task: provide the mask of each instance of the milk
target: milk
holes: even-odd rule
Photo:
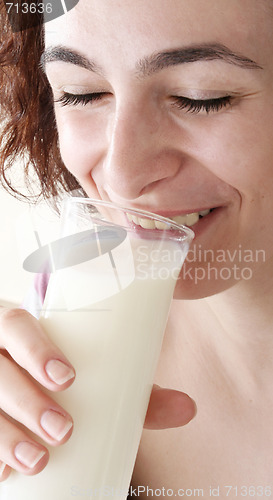
[[[50,449],[50,460],[44,471],[36,476],[24,476],[14,472],[8,480],[0,485],[0,500],[57,500],[103,498],[122,500],[126,498],[140,439],[152,385],[153,378],[160,350],[176,279],[181,265],[181,254],[174,266],[169,262],[164,263],[165,273],[159,274],[153,265],[153,272],[146,272],[151,263],[147,263],[143,253],[138,269],[119,292],[98,301],[93,299],[92,304],[86,305],[86,269],[63,269],[51,278],[45,306],[40,322],[48,334],[61,349],[75,367],[77,377],[71,387],[62,392],[51,394],[72,416],[74,421],[74,431],[69,441],[62,446]],[[67,284],[77,273],[77,287],[71,285],[68,291]],[[78,306],[82,302],[83,307],[73,308],[73,295]],[[99,286],[94,277],[93,289]],[[156,266],[163,266],[161,261]]]

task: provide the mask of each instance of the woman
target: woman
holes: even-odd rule
[[[157,433],[148,429],[144,431],[132,483],[143,487],[137,493],[148,496],[148,488],[162,497],[169,488],[181,496],[270,497],[273,399],[271,384],[273,368],[272,347],[272,271],[273,237],[271,232],[273,115],[271,103],[273,88],[272,72],[273,12],[271,1],[203,0],[123,0],[80,0],[76,7],[64,16],[45,24],[45,48],[39,26],[14,38],[13,55],[17,57],[17,66],[12,66],[14,60],[7,52],[2,78],[5,85],[5,111],[13,116],[3,140],[8,142],[3,154],[6,158],[27,150],[37,171],[44,194],[56,194],[60,185],[67,189],[80,185],[88,196],[108,200],[132,207],[146,209],[190,224],[196,233],[195,243],[177,286],[155,382],[176,392],[154,390],[147,427],[173,427]],[[48,443],[64,442],[71,433],[70,417],[55,404],[54,412],[48,413],[53,403],[35,387],[35,403],[26,409],[25,398],[33,389],[32,376],[51,391],[65,388],[73,379],[73,369],[57,348],[51,345],[35,321],[22,313],[12,311],[2,313],[1,340],[4,356],[0,366],[10,375],[0,385],[0,404],[7,417],[1,415],[0,457],[3,463],[2,479],[6,479],[10,467],[28,474],[39,472],[47,463],[47,449],[26,436],[29,428]],[[179,427],[193,418],[195,404],[178,390],[193,396],[198,408],[197,415],[187,427]],[[41,67],[33,63],[42,52]],[[29,372],[23,375],[17,365]],[[66,365],[52,362],[57,359]]]

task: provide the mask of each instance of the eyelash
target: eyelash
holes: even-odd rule
[[[231,103],[232,97],[230,96],[225,96],[220,98],[203,100],[197,100],[179,96],[173,96],[173,106],[177,107],[180,110],[184,110],[189,113],[195,114],[199,113],[203,111],[208,114],[211,112],[217,112],[224,108],[228,107]],[[102,92],[86,94],[71,94],[65,92],[62,96],[55,101],[63,106],[68,106],[70,105],[75,106],[80,105],[85,106],[88,104],[101,100],[104,96],[109,95],[105,92]]]
[[[174,96],[173,99],[174,100],[173,105],[177,107],[181,110],[184,110],[189,113],[196,114],[200,112],[204,111],[208,114],[211,112],[217,112],[224,108],[230,106],[232,100],[232,96],[225,96],[220,98],[203,100],[197,100],[191,99],[184,97]]]
[[[59,103],[63,106],[72,105],[76,106],[80,104],[84,106],[85,106],[90,103],[97,101],[99,101],[102,97],[103,96],[107,95],[106,93],[98,92],[99,93],[81,94],[74,94],[66,93],[66,92],[54,102]]]

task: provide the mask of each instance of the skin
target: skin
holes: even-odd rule
[[[267,486],[272,479],[271,452],[273,444],[272,420],[273,400],[271,387],[272,375],[272,268],[273,238],[271,229],[273,181],[272,174],[273,114],[271,103],[273,89],[272,32],[272,9],[269,2],[226,0],[169,0],[134,1],[82,0],[68,14],[46,25],[46,45],[49,52],[44,66],[56,101],[60,100],[65,92],[76,94],[100,93],[100,99],[86,105],[66,106],[56,102],[55,107],[61,154],[66,166],[77,178],[89,196],[104,199],[170,216],[218,207],[216,211],[196,227],[195,247],[215,253],[221,248],[226,258],[239,248],[254,255],[257,249],[263,249],[265,257],[247,262],[238,255],[224,263],[227,268],[238,265],[239,279],[231,273],[230,279],[208,278],[208,263],[201,259],[189,264],[195,269],[204,269],[204,278],[197,283],[189,277],[178,281],[155,383],[177,391],[154,389],[133,480],[135,485],[147,485],[151,488],[202,488],[208,499],[210,485],[220,486],[223,499],[226,495],[225,485]],[[71,366],[61,353],[45,339],[37,323],[24,312],[3,311],[0,343],[13,359],[6,368],[21,384],[27,396],[33,388],[32,376],[51,391],[67,387],[73,379],[62,385],[54,384],[48,377],[44,368],[49,359],[58,359]],[[156,53],[190,45],[221,44],[255,62],[255,69],[218,59],[179,64],[140,75],[135,73],[140,61]],[[14,392],[3,410],[52,445],[40,425],[41,414],[50,406],[65,415],[65,411],[37,391],[31,417],[29,409],[23,408],[21,419],[15,401],[18,395],[10,382],[5,382],[5,387]],[[7,438],[0,446],[0,459],[24,473],[36,473],[46,465],[47,452],[32,470],[22,467],[14,457],[14,448],[18,440],[26,439],[25,431],[0,417],[0,425]],[[230,105],[213,112],[190,113],[174,105],[174,95],[200,100],[221,98],[231,96]],[[52,60],[52,46],[65,46],[94,61],[100,71],[93,71],[68,62]],[[184,429],[178,426],[191,420],[195,412],[194,404],[183,392],[191,394],[199,406],[196,418]],[[241,273],[247,265],[251,271],[251,279],[243,279]],[[21,365],[31,376],[17,372],[15,363]],[[149,428],[174,427],[159,434]],[[0,401],[7,401],[4,388],[0,388]],[[212,261],[219,273],[223,263]],[[237,498],[234,489],[228,498]],[[4,480],[8,473],[8,466],[2,476]]]
[[[208,208],[222,207],[213,224],[195,241],[203,250],[210,249],[215,253],[219,249],[233,253],[241,245],[243,249],[265,249],[267,261],[272,257],[272,237],[268,232],[272,188],[271,173],[272,116],[271,110],[267,105],[272,89],[272,75],[271,56],[272,38],[271,19],[266,16],[266,7],[260,8],[250,0],[247,12],[235,2],[210,3],[210,10],[203,2],[193,1],[190,5],[174,1],[166,6],[163,1],[155,14],[154,2],[138,2],[134,7],[131,2],[122,3],[122,8],[115,8],[110,4],[92,2],[92,15],[89,15],[90,3],[83,1],[68,15],[53,22],[46,38],[48,47],[62,44],[93,60],[102,72],[93,72],[65,63],[47,64],[47,74],[57,101],[65,92],[78,93],[105,92],[104,96],[93,105],[73,107],[56,104],[56,116],[62,156],[67,168],[75,175],[90,197],[101,198],[169,216]],[[247,69],[217,60],[178,65],[139,78],[135,68],[139,61],[157,52],[194,44],[219,42],[236,52],[240,46],[240,53],[261,65],[263,69]],[[227,94],[234,96],[231,105],[216,113],[190,114],[174,106],[171,97],[177,95],[198,99],[217,98]],[[209,295],[230,286],[238,280],[233,273],[231,279],[203,279],[197,288],[190,278],[178,285],[176,297],[181,298],[195,298]],[[260,229],[258,242],[252,225],[257,225]],[[205,262],[198,262],[196,267],[203,267],[208,276]],[[198,27],[191,24],[198,11]],[[263,29],[263,43],[256,42]],[[121,48],[126,40],[126,51]]]

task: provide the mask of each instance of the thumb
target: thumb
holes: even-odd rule
[[[156,430],[183,426],[193,419],[197,410],[195,402],[185,393],[175,390],[164,388],[154,384],[151,395],[144,426],[147,429],[152,429]]]

